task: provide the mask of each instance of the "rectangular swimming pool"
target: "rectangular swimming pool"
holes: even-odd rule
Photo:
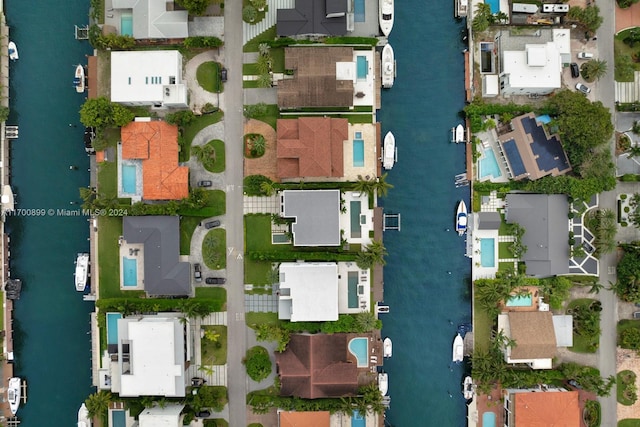
[[[358,337],[350,340],[348,345],[349,351],[357,358],[357,367],[368,367],[369,364],[367,356],[368,356],[368,338],[364,337]]]
[[[349,271],[348,274],[348,308],[358,308],[359,304],[358,297],[358,286],[359,280],[358,276],[359,276],[358,272]]]
[[[350,201],[350,238],[359,238],[362,236],[361,231],[360,215],[361,213],[361,201]]]
[[[126,427],[126,415],[124,410],[114,410],[113,409],[111,418],[112,424],[113,427]]]
[[[490,176],[494,178],[498,178],[502,175],[494,152],[492,148],[487,148],[483,151],[485,156],[480,160],[479,165],[479,178],[482,179]]]
[[[135,258],[131,258],[123,257],[122,263],[123,273],[123,286],[128,287],[126,286],[132,287],[137,286],[137,261]]]
[[[495,267],[495,239],[491,238],[480,238],[481,263],[481,267]]]
[[[121,165],[122,188],[122,192],[130,194],[136,194],[137,192],[136,177],[137,167],[134,165]]]
[[[354,21],[357,22],[365,22],[365,0],[355,0],[354,3]]]
[[[106,313],[107,333],[107,344],[117,344],[118,340],[117,321],[123,317],[121,313],[110,312]]]
[[[364,141],[360,139],[354,139],[353,142],[353,167],[364,167]]]
[[[354,410],[351,417],[351,427],[366,427],[366,419],[360,414],[358,410]]]
[[[532,304],[532,295],[530,294],[525,294],[527,295],[514,296],[509,298],[506,303],[506,306],[511,307],[530,307]]]
[[[496,417],[495,413],[491,412],[484,412],[482,418],[482,426],[485,427],[496,427]]]
[[[122,14],[121,17],[121,35],[133,36],[133,18],[132,14]]]
[[[491,13],[494,14],[500,12],[500,1],[498,0],[485,0],[484,3],[489,5],[491,10]]]
[[[364,56],[358,56],[356,57],[357,69],[357,79],[362,80],[366,79],[368,72],[368,62],[366,57]]]

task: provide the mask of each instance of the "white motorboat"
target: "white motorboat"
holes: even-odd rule
[[[458,205],[456,215],[456,230],[461,237],[466,231],[467,227],[467,210],[465,202],[461,200]]]
[[[388,42],[384,47],[382,51],[382,59],[381,63],[382,73],[382,88],[391,88],[394,82],[396,70],[395,63],[394,52],[390,44]]]
[[[392,342],[390,338],[386,337],[383,341],[383,357],[388,358],[392,356]]]
[[[83,93],[85,90],[85,73],[84,68],[81,64],[77,65],[75,70],[74,85],[78,93]]]
[[[382,372],[378,374],[378,387],[383,397],[388,393],[388,374],[384,372]]]
[[[455,17],[458,18],[466,17],[468,12],[468,0],[455,0]]]
[[[12,415],[16,415],[18,409],[20,404],[21,396],[21,387],[22,383],[20,377],[14,377],[9,379],[7,391],[7,400],[9,404]]]
[[[453,344],[453,350],[452,355],[453,353],[452,361],[456,363],[459,363],[463,361],[464,357],[464,347],[463,340],[462,336],[458,333],[455,338]]]
[[[392,169],[393,166],[397,160],[397,154],[394,135],[389,131],[386,135],[384,139],[383,148],[383,167],[388,170]]]
[[[18,51],[16,45],[13,41],[9,41],[8,46],[8,50],[9,58],[14,61],[19,59]]]
[[[87,282],[89,266],[89,253],[79,253],[77,256],[75,270],[75,287],[78,292],[82,292],[85,290]]]
[[[81,406],[79,409],[78,414],[78,418],[77,427],[91,427],[92,424],[89,416],[89,412],[84,402]]]
[[[462,124],[458,124],[456,128],[455,129],[455,140],[454,138],[455,143],[463,143],[465,142],[464,135],[464,128]]]
[[[394,21],[394,0],[379,0],[379,24],[382,32],[384,36],[388,36],[392,29]]]
[[[471,376],[466,376],[464,380],[463,387],[463,394],[465,399],[468,400],[472,400],[474,396],[475,392],[475,388],[473,384],[473,381]]]

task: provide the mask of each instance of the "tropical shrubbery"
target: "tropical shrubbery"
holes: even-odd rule
[[[617,374],[617,399],[618,403],[628,406],[633,405],[637,400],[637,388],[635,384],[636,380],[636,374],[632,371],[628,370],[624,370]]]
[[[622,301],[631,302],[640,302],[640,248],[633,244],[626,244],[621,246],[624,251],[623,255],[617,266],[617,281],[611,288]]]
[[[222,40],[216,37],[198,36],[193,36],[185,39],[184,42],[184,48],[205,48],[220,47],[225,43]]]
[[[247,350],[246,356],[243,360],[247,371],[247,375],[254,381],[259,382],[267,378],[272,370],[272,366],[267,349],[260,346],[255,346]]]

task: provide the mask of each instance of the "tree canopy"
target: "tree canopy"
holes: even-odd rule
[[[612,288],[621,300],[629,302],[640,302],[640,247],[633,245],[623,245],[624,253],[620,261],[617,266],[617,282]]]
[[[103,129],[110,126],[123,126],[130,122],[134,119],[134,113],[125,107],[111,101],[105,97],[89,99],[82,105],[80,111],[80,121],[86,126],[95,127],[99,129]]]
[[[211,2],[211,0],[177,0],[177,2],[183,7],[188,10],[190,15],[203,15]]]

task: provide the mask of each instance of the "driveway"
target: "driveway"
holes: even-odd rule
[[[209,50],[197,55],[186,63],[184,79],[188,82],[189,92],[189,100],[191,110],[197,113],[205,104],[209,103],[220,108],[221,105],[224,105],[224,92],[219,94],[213,93],[205,90],[198,83],[196,74],[199,66],[204,63],[213,61],[224,64],[224,57],[225,49],[224,46],[216,49]]]
[[[615,32],[616,34],[622,30],[638,26],[640,26],[640,3],[637,3],[628,8],[624,9],[619,8],[614,0],[613,3],[615,10]],[[608,8],[603,10],[608,10]]]

